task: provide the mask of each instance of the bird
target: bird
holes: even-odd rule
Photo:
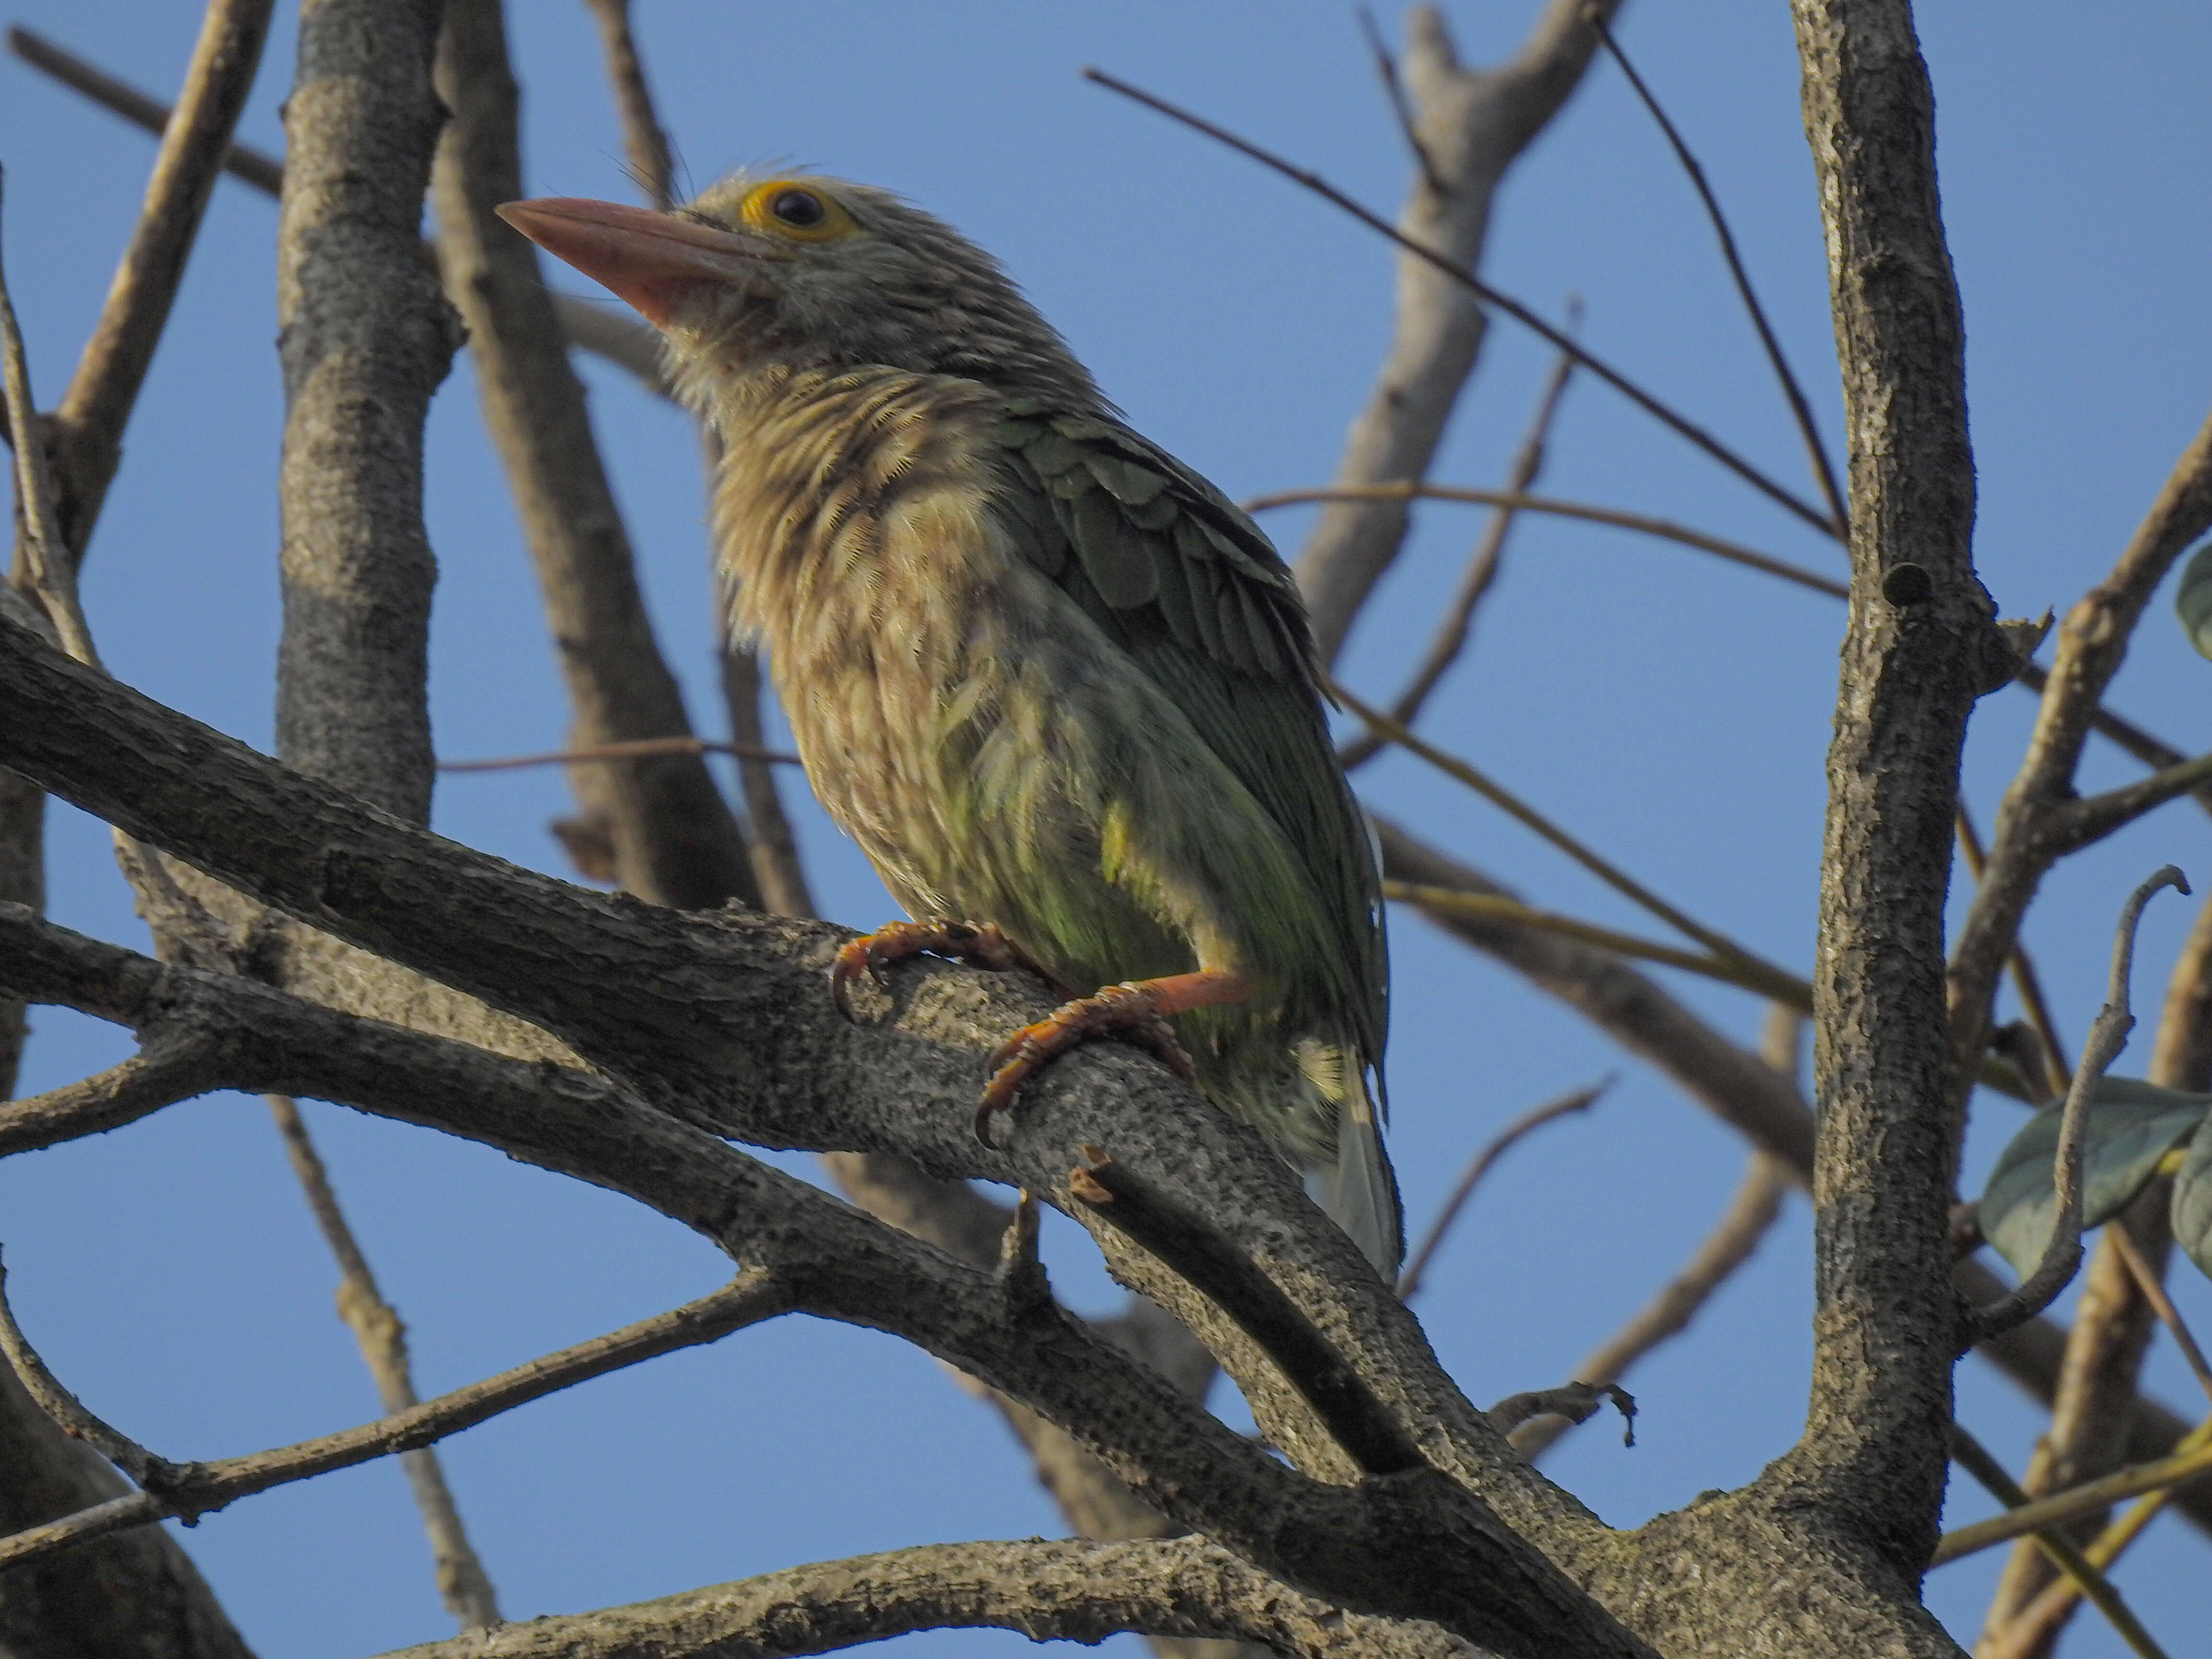
[[[670,383],[720,439],[712,520],[735,633],[759,642],[816,794],[908,915],[839,952],[835,991],[921,950],[1038,971],[1066,1001],[1000,1048],[977,1121],[985,1139],[1027,1076],[1075,1042],[1110,1031],[1147,1043],[1285,1158],[1386,1280],[1404,1254],[1401,1201],[1382,1139],[1389,963],[1374,837],[1334,755],[1323,702],[1324,677],[1293,576],[1262,532],[1214,485],[1138,433],[995,259],[949,225],[888,190],[810,172],[738,172],[668,212],[568,197],[512,203],[497,210],[514,229],[615,293],[659,330]]]

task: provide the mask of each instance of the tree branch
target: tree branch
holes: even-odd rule
[[[1944,1440],[1959,1317],[1947,1231],[1959,1113],[1947,1107],[1942,963],[1960,754],[1972,705],[2018,669],[1971,562],[1974,481],[1964,397],[1964,325],[1938,209],[1931,94],[1906,0],[1795,0],[1806,126],[1820,188],[1850,453],[1852,586],[1829,773],[1816,978],[1815,1352],[1813,1395],[1804,1437],[1786,1462],[1814,1503],[1836,1505],[1897,1570],[1917,1573],[1936,1533],[1948,1454]]]
[[[1034,1639],[1097,1643],[1118,1632],[1243,1639],[1299,1659],[1486,1659],[1486,1653],[1430,1625],[1367,1617],[1286,1589],[1221,1548],[1203,1540],[1182,1539],[1155,1542],[1025,1541],[934,1545],[805,1566],[622,1607],[517,1624],[495,1633],[401,1650],[385,1659],[736,1659],[817,1654],[928,1628],[1002,1628]]]
[[[567,359],[533,247],[498,220],[492,209],[522,195],[517,131],[518,101],[498,0],[447,0],[437,83],[454,117],[440,146],[433,192],[447,290],[467,323],[485,422],[499,451],[525,531],[574,713],[571,748],[692,734],[678,686],[654,639],[638,585],[632,551],[591,429],[581,385]],[[733,897],[755,908],[762,902],[743,834],[699,756],[678,753],[572,768],[569,780],[586,819],[611,839],[617,884],[652,902],[689,909],[711,908]]]
[[[124,430],[166,323],[232,133],[255,77],[273,9],[272,0],[210,0],[174,112],[167,120],[143,205],[92,334],[53,418],[52,442],[64,485],[59,507],[70,561],[81,562],[120,457]]]

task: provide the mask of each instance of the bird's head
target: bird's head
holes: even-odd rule
[[[815,174],[738,174],[717,183],[684,206],[666,213],[583,198],[547,198],[508,204],[497,211],[520,233],[609,288],[651,320],[666,337],[678,384],[696,401],[710,401],[729,380],[776,368],[834,373],[874,366],[969,378],[1011,392],[1091,399],[1097,395],[1087,373],[992,258],[943,222],[883,190]]]

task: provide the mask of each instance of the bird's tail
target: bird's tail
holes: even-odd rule
[[[1395,1282],[1404,1253],[1402,1219],[1396,1182],[1382,1144],[1381,1116],[1363,1069],[1339,1052],[1328,1055],[1334,1064],[1315,1065],[1316,1056],[1304,1052],[1299,1056],[1307,1085],[1322,1096],[1336,1115],[1336,1156],[1334,1164],[1309,1168],[1309,1188],[1316,1200],[1353,1240],[1386,1281]]]

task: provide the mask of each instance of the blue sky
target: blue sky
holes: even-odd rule
[[[1092,63],[1200,108],[1390,210],[1408,168],[1347,7],[1297,4],[729,8],[641,4],[646,60],[691,178],[787,158],[902,190],[999,253],[1139,426],[1238,496],[1324,482],[1386,337],[1390,252],[1327,205],[1077,78]],[[2063,608],[2106,567],[2204,411],[2212,374],[2202,76],[2212,14],[2172,0],[2130,7],[1928,7],[1945,205],[1967,310],[1984,576],[2008,616]],[[1809,963],[1838,606],[1667,546],[1564,521],[1518,526],[1504,578],[1424,729],[1497,775],[1695,915],[1783,963]],[[919,1354],[866,1333],[788,1321],[546,1401],[447,1443],[459,1498],[510,1616],[592,1607],[862,1549],[1060,1529],[998,1422]],[[1618,1071],[1605,1102],[1511,1153],[1455,1234],[1421,1304],[1441,1354],[1478,1401],[1560,1380],[1686,1257],[1739,1179],[1741,1143],[1566,1011],[1405,917],[1394,933],[1393,1148],[1418,1227],[1474,1146],[1530,1103]],[[101,1139],[0,1164],[0,1228],[18,1313],[52,1363],[94,1408],[172,1457],[240,1453],[361,1419],[374,1398],[328,1302],[331,1279],[258,1101],[221,1096]],[[111,667],[131,683],[254,744],[267,743],[276,629],[273,204],[221,185],[86,570],[87,607]],[[328,1158],[434,1391],[686,1299],[720,1277],[710,1252],[632,1206],[446,1139],[311,1105]],[[1486,274],[1552,315],[1579,294],[1590,344],[1795,486],[1804,462],[1686,186],[1616,74],[1601,67],[1501,192]],[[1838,423],[1824,265],[1785,8],[1681,0],[1629,8],[1621,33],[1704,161],[1832,445]],[[1644,1407],[1634,1451],[1602,1429],[1571,1436],[1547,1465],[1608,1519],[1624,1524],[1752,1476],[1796,1435],[1807,1382],[1809,1227],[1799,1200],[1696,1329],[1628,1379]],[[246,1502],[187,1536],[235,1618],[264,1653],[355,1654],[447,1634],[398,1468],[382,1463]],[[431,687],[440,752],[461,758],[553,748],[566,720],[529,573],[462,363],[437,400],[429,439],[429,523],[441,562]],[[8,268],[43,397],[58,394],[144,187],[151,143],[10,60],[0,65]],[[696,451],[684,419],[592,363],[584,369],[662,639],[702,724],[715,707]],[[1669,517],[1834,573],[1837,551],[1598,385],[1569,391],[1544,489]],[[584,8],[541,0],[512,8],[534,192],[631,198]],[[2128,886],[2167,859],[2212,881],[2204,819],[2183,805],[2131,830],[2055,878],[2027,934],[2071,1042],[2099,1003],[2112,916]],[[1373,803],[1550,905],[1643,932],[1643,918],[1486,806],[1407,758],[1385,757],[1360,777]],[[1386,696],[1423,646],[1481,520],[1470,508],[1427,508],[1343,665],[1353,687]],[[197,27],[196,7],[105,0],[20,0],[14,15],[150,89],[173,88]],[[1545,349],[1501,323],[1436,470],[1441,480],[1494,486],[1548,364]],[[435,811],[442,833],[556,872],[563,782],[551,771],[444,780]],[[2160,599],[2114,700],[2185,750],[2206,747],[2212,667],[2190,652]],[[62,809],[53,827],[53,914],[103,937],[143,942],[99,828]],[[2163,1522],[2119,1574],[2153,1628],[2185,1647],[2205,1542]],[[892,912],[865,864],[809,807],[803,824],[816,890],[836,920],[868,927]],[[1977,713],[1966,772],[1984,823],[2017,758],[2033,703],[2011,691]],[[2005,1382],[1972,1360],[1960,1369],[1961,1419],[2018,1468],[2039,1424]],[[25,1087],[48,1087],[120,1056],[117,1033],[42,1012]],[[1971,1640],[1995,1555],[1935,1574],[1930,1600]],[[1510,51],[1525,6],[1447,9],[1470,61]],[[273,40],[243,136],[276,149],[293,41]],[[2191,910],[2169,896],[2146,921],[2138,984],[2154,1002]],[[1085,1243],[1063,1225],[1052,1233],[1055,1277],[1085,1306],[1112,1304]],[[1747,1041],[1761,1011],[1742,994],[1685,981],[1677,993]],[[2019,1119],[2013,1105],[1981,1102],[1969,1156],[1971,1188]],[[907,1651],[1012,1651],[1011,1635],[909,1638]],[[2185,1372],[2161,1354],[2154,1386],[2184,1413],[2199,1413]],[[2212,1291],[2184,1269],[2182,1307],[2212,1331]],[[2088,781],[2118,782],[2132,763],[2097,750]],[[2122,1651],[2086,1620],[2070,1654]],[[1285,512],[1267,526],[1291,550],[1306,521]]]

